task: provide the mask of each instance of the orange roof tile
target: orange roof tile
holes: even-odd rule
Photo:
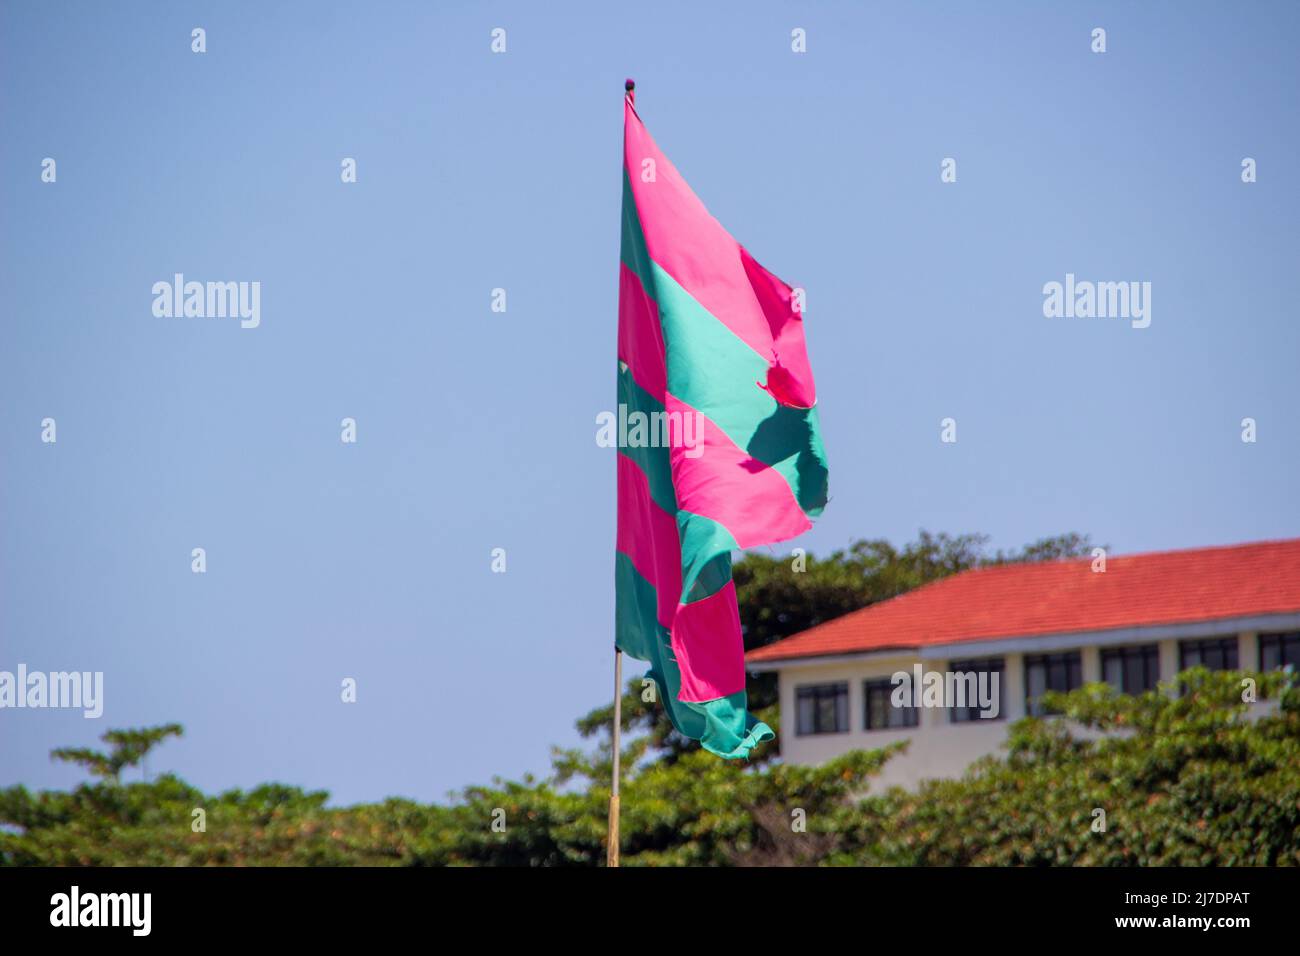
[[[980,640],[1048,635],[1195,622],[1300,611],[1300,538],[1237,545],[1108,557],[1104,574],[1092,572],[1090,559],[998,566],[966,571],[848,614],[749,653],[745,660],[753,663]]]

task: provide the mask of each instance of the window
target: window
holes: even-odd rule
[[[808,735],[845,732],[849,731],[848,706],[848,683],[834,683],[796,687],[797,715],[797,735]]]
[[[1081,665],[1081,653],[1077,651],[1055,654],[1026,655],[1024,659],[1026,694],[1026,711],[1038,717],[1048,712],[1038,701],[1045,691],[1069,692],[1082,686]]]
[[[864,730],[874,730],[907,727],[915,727],[919,725],[919,709],[913,705],[913,690],[910,679],[903,688],[906,695],[906,703],[902,706],[895,706],[892,699],[896,686],[890,678],[864,681],[864,699],[865,703]]]
[[[1222,638],[1198,640],[1188,640],[1180,642],[1180,671],[1199,666],[1203,666],[1210,670],[1235,670],[1238,666],[1238,640],[1236,636]]]
[[[950,722],[957,723],[988,719],[999,719],[1005,717],[1004,662],[1001,657],[984,659],[951,661],[945,685],[945,694],[950,688],[965,695],[964,706],[949,706]],[[980,702],[981,695],[991,702],[988,715]],[[955,692],[948,703],[956,704],[958,698]],[[996,706],[996,715],[990,711]]]
[[[1154,644],[1107,649],[1102,651],[1101,658],[1103,679],[1118,691],[1129,694],[1136,694],[1155,689],[1159,678],[1158,646]]]
[[[1260,634],[1259,641],[1260,670],[1267,671],[1285,667],[1289,665],[1296,670],[1300,670],[1300,631],[1290,633]]]

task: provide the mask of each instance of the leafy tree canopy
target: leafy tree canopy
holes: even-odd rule
[[[748,763],[725,761],[671,739],[633,681],[623,708],[630,737],[623,752],[622,855],[624,865],[1041,865],[1300,865],[1300,692],[1291,689],[1292,674],[1212,673],[1199,668],[1178,676],[1176,685],[1131,698],[1098,683],[1044,701],[1060,717],[1027,717],[1011,725],[1005,752],[979,760],[961,779],[929,781],[912,790],[871,791],[872,777],[904,745],[850,753],[816,767],[789,766],[767,756]],[[69,748],[54,755],[83,765],[97,780],[67,792],[31,793],[21,786],[0,790],[0,865],[346,864],[596,866],[603,862],[611,758],[606,707],[578,722],[587,735],[605,734],[592,751],[556,750],[551,775],[468,787],[447,805],[397,799],[345,808],[329,808],[326,794],[278,784],[208,796],[168,773],[151,782],[120,784],[121,769],[136,765],[179,725],[108,732],[108,752]],[[794,573],[788,559],[749,554],[735,568],[747,645],[757,646],[968,567],[1022,560],[1050,560],[1089,553],[1089,540],[1073,534],[1044,540],[1015,553],[988,552],[983,537],[926,535],[899,550],[883,542],[857,542]],[[1265,705],[1247,705],[1245,688],[1252,688]],[[201,808],[206,826],[193,823]]]
[[[699,751],[629,769],[623,785],[623,865],[1300,865],[1300,693],[1287,689],[1291,674],[1249,675],[1196,669],[1179,677],[1179,693],[1155,692],[1129,698],[1097,684],[1049,700],[1062,718],[1024,718],[1011,726],[1006,752],[980,761],[960,779],[927,782],[914,791],[895,789],[866,796],[872,777],[899,747],[850,753],[817,767],[725,762]],[[63,792],[30,793],[20,786],[0,792],[0,864],[19,865],[602,865],[608,794],[608,754],[556,753],[557,775],[468,788],[450,805],[394,800],[343,808],[328,808],[325,795],[277,785],[207,796],[172,775],[119,787],[102,781]],[[1268,701],[1264,716],[1247,713],[1242,684],[1249,677]],[[194,808],[206,809],[206,831],[196,833],[191,824]],[[561,775],[584,786],[559,787]]]

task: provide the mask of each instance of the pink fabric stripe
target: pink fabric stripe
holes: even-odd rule
[[[670,515],[652,500],[647,477],[627,455],[617,454],[617,530],[616,549],[627,556],[640,575],[655,587],[657,598],[657,619],[667,628],[672,629],[682,589],[681,552],[675,516]]]
[[[677,604],[681,591],[680,547],[675,520],[651,500],[648,481],[637,465],[624,455],[618,455],[618,527],[617,550],[629,557],[637,571],[656,589],[658,621],[669,630],[682,681],[678,699],[691,702],[707,702],[745,689],[743,637],[741,631],[733,582],[711,596],[689,604]]]
[[[680,668],[682,684],[677,699],[688,702],[707,702],[745,689],[744,651],[734,583],[729,581],[726,586],[711,596],[677,608],[676,619],[672,632],[672,646]]]
[[[787,480],[768,465],[755,459],[734,444],[731,439],[706,416],[669,393],[665,402],[666,411],[680,413],[684,422],[688,416],[698,416],[703,425],[702,435],[695,435],[696,445],[690,448],[679,442],[669,450],[678,508],[716,520],[731,532],[741,549],[787,540],[809,529],[812,525],[801,508]]]
[[[634,381],[662,403],[666,390],[665,348],[656,304],[645,291],[637,275],[624,263],[620,263],[618,342],[618,357],[629,366]]]
[[[815,387],[807,355],[801,315],[794,311],[792,289],[757,263],[706,209],[642,125],[631,103],[625,101],[625,162],[649,256],[709,312],[770,363],[768,389],[781,404],[810,407],[815,403]],[[645,181],[647,160],[653,161],[654,182]]]
[[[710,215],[643,128],[628,97],[626,101],[625,162],[649,256],[710,313],[769,362],[766,387],[781,404],[809,407],[816,402],[800,317],[794,310],[790,288],[758,264]],[[713,519],[729,530],[742,549],[791,538],[811,527],[784,477],[740,448],[709,419],[668,392],[665,353],[656,304],[633,271],[621,263],[618,349],[639,387],[663,402],[668,412],[700,423],[703,432],[691,431],[698,443],[688,448],[679,441],[668,451],[679,508]],[[618,549],[656,590],[656,618],[669,630],[682,681],[679,700],[704,703],[734,694],[745,687],[743,647],[734,583],[699,601],[681,605],[681,547],[675,518],[653,502],[647,477],[629,457],[618,454]],[[642,181],[643,159],[654,161],[655,182]]]

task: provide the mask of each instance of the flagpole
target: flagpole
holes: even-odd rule
[[[616,645],[614,670],[615,678],[615,692],[612,737],[612,781],[609,807],[607,867],[619,867],[620,832],[619,827],[620,805],[620,756],[621,738],[622,658],[622,651]]]
[[[620,775],[621,739],[621,703],[623,691],[622,672],[622,652],[616,643],[614,665],[614,702],[612,736],[612,776],[608,823],[607,848],[607,867],[619,867],[620,835]],[[635,81],[629,77],[625,82],[625,96],[628,101],[634,103]]]

